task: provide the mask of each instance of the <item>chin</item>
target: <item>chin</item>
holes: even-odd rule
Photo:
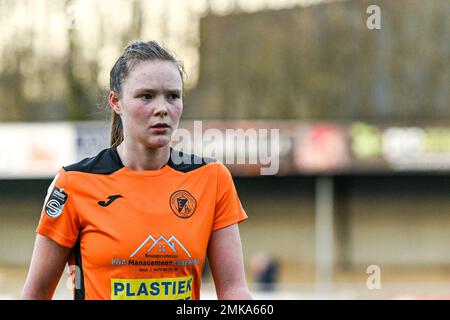
[[[146,141],[146,145],[151,148],[154,149],[165,147],[165,146],[169,145],[170,141],[169,137],[165,136],[155,136],[157,137],[152,137]]]

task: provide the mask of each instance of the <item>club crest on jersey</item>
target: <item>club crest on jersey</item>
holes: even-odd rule
[[[195,199],[188,191],[182,190],[178,190],[171,195],[170,200],[170,206],[172,210],[177,216],[181,218],[186,219],[192,216],[196,209],[197,203]]]
[[[61,215],[62,211],[67,200],[68,196],[64,191],[64,189],[56,187],[55,187],[52,192],[46,203],[45,207],[45,211],[48,216],[52,218],[56,218]]]

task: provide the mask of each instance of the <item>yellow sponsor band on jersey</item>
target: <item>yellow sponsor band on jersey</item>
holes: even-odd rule
[[[192,294],[193,276],[185,276],[187,277],[165,278],[129,279],[111,279],[111,299],[114,300],[191,300]]]

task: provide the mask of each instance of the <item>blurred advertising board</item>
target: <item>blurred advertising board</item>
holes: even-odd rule
[[[363,123],[355,123],[349,126],[348,132],[350,136],[352,155],[352,171],[422,171],[427,172],[442,171],[446,171],[450,170],[450,127],[442,126],[428,126],[424,127],[414,126],[392,126],[378,127],[374,125]]]
[[[108,147],[109,147],[110,128],[110,124],[106,122],[81,122],[79,123],[75,123],[74,125],[76,133],[76,158],[74,162],[95,155],[100,151]]]
[[[6,124],[2,123],[0,126],[0,135],[3,137],[0,140],[0,177],[13,179],[20,178],[47,178],[55,175],[55,174],[62,165],[72,162],[76,155],[75,150],[76,133],[72,125],[65,123],[14,123]]]
[[[295,136],[296,138],[293,161],[298,172],[311,173],[333,173],[345,171],[351,167],[348,137],[345,129],[336,125],[326,124],[305,125],[297,127]]]
[[[234,175],[243,176],[254,176],[268,174],[288,175],[296,170],[292,161],[292,154],[295,135],[296,122],[282,121],[255,121],[243,120],[241,121],[182,121],[173,140],[173,147],[189,153],[201,154],[205,157],[213,157],[224,163]]]
[[[439,172],[450,172],[450,126],[441,125],[431,126],[413,126],[377,125],[363,122],[341,123],[323,122],[311,123],[295,121],[182,121],[173,138],[172,146],[186,152],[215,158],[221,161],[237,176],[327,174],[384,173],[406,171]],[[94,155],[109,145],[109,122],[84,122],[82,123],[14,123],[8,124],[0,123],[0,134],[5,138],[0,141],[0,178],[51,178],[60,167]]]

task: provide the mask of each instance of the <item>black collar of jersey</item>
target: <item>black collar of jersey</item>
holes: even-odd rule
[[[63,167],[65,171],[74,171],[88,173],[109,175],[124,167],[117,151],[117,147],[112,147],[103,150],[94,157],[86,158],[76,163]],[[197,169],[216,160],[212,158],[203,158],[193,154],[188,154],[181,151],[170,148],[171,155],[166,165],[167,165],[177,171],[186,173]]]

